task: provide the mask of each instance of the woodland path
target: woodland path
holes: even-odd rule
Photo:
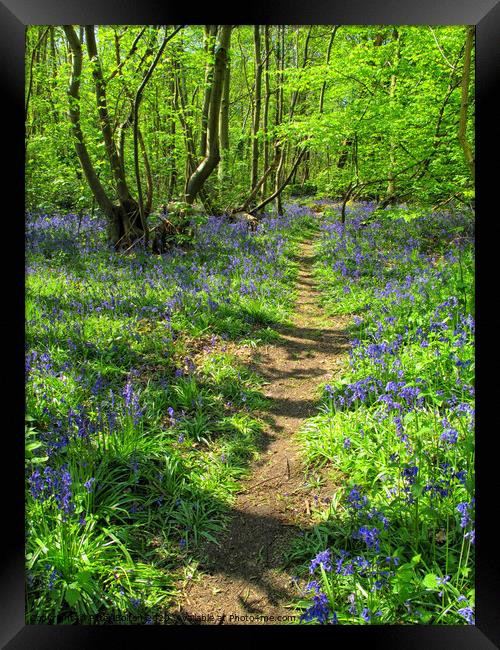
[[[232,509],[228,529],[220,539],[220,546],[208,542],[203,549],[199,568],[202,579],[190,581],[174,615],[180,624],[280,624],[280,617],[294,615],[287,605],[297,593],[292,576],[283,569],[283,553],[292,538],[313,525],[310,506],[315,498],[330,496],[333,488],[327,484],[312,485],[307,481],[295,434],[305,421],[316,412],[318,385],[335,377],[346,364],[348,340],[345,330],[350,317],[326,317],[319,303],[319,294],[312,275],[314,237],[302,244],[296,259],[299,265],[295,311],[291,325],[274,327],[280,335],[280,340],[253,350],[239,349],[239,357],[248,367],[266,380],[264,393],[268,400],[266,411],[257,414],[266,422],[264,450],[259,459],[254,462]]]

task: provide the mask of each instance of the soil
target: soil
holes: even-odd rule
[[[318,385],[333,380],[347,365],[348,338],[345,330],[350,320],[349,316],[326,317],[319,303],[319,295],[312,273],[314,258],[314,239],[302,244],[297,259],[299,266],[296,309],[291,325],[275,327],[281,336],[279,340],[256,349],[239,348],[239,358],[266,381],[264,393],[268,400],[266,411],[258,414],[266,423],[262,453],[252,466],[248,478],[242,482],[227,529],[219,541],[219,545],[207,542],[200,555],[201,560],[195,578],[189,581],[173,615],[180,624],[279,624],[298,614],[290,608],[289,602],[299,594],[294,579],[284,566],[284,554],[292,539],[312,526],[314,503],[332,494],[336,487],[324,479],[319,483],[309,481],[295,434],[305,421],[317,412]]]

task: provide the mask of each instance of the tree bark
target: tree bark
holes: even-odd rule
[[[255,81],[254,105],[252,129],[251,167],[251,176],[250,191],[253,191],[258,179],[259,149],[259,142],[257,136],[260,125],[261,99],[261,90],[262,68],[261,49],[260,26],[254,24]]]
[[[215,40],[218,28],[218,25],[205,25],[205,40],[204,47],[206,59],[205,70],[205,88],[203,102],[201,125],[200,148],[200,157],[204,158],[207,153],[207,133],[212,86],[214,70],[214,62]]]
[[[458,139],[462,148],[466,162],[472,177],[472,179],[475,183],[475,159],[474,154],[466,136],[467,122],[469,86],[471,61],[471,57],[475,30],[474,26],[468,26],[466,34],[464,61],[461,88],[461,101],[460,116],[458,134]]]
[[[330,62],[331,52],[335,36],[339,26],[335,25],[333,28],[330,38],[329,44],[327,50],[326,65],[328,66]],[[322,114],[324,109],[324,99],[326,88],[326,81],[324,81],[321,88],[319,102],[319,113]]]
[[[125,172],[114,141],[112,132],[111,123],[107,106],[106,85],[103,77],[101,65],[97,50],[95,36],[94,25],[85,25],[85,33],[88,53],[92,68],[92,75],[94,79],[95,88],[98,112],[104,143],[111,169],[116,185],[118,197],[121,205],[132,206],[135,202],[131,195],[125,179]]]
[[[185,175],[184,192],[186,196],[189,180],[196,167],[196,156],[193,133],[188,119],[185,93],[182,85],[180,63],[174,56],[173,63],[173,70],[176,90],[173,98],[175,110],[177,111],[182,128],[186,149]]]
[[[278,198],[281,194],[283,190],[289,182],[295,172],[303,157],[306,151],[305,147],[300,152],[297,157],[287,177],[283,180],[281,184],[275,188],[275,190],[272,195],[271,195],[257,206],[254,209],[250,210],[250,214],[256,213],[273,200]]]
[[[269,66],[270,54],[270,30],[269,25],[265,25],[264,39],[265,55],[265,72],[264,76],[265,90],[264,98],[263,121],[264,143],[264,169],[267,170],[269,166],[269,151],[268,128],[269,105],[270,99]],[[262,199],[266,195],[267,181],[267,176],[266,176],[262,185]]]
[[[123,164],[114,140],[106,100],[105,84],[98,56],[93,25],[85,27],[87,46],[93,67],[92,71],[95,85],[98,110],[103,138],[113,177],[116,183],[118,202],[118,206],[108,197],[96,173],[88,152],[81,127],[80,110],[80,82],[82,71],[82,51],[81,40],[72,26],[63,26],[71,53],[72,65],[71,77],[68,90],[69,102],[69,115],[76,152],[93,196],[106,217],[108,224],[108,239],[115,249],[129,246],[131,242],[142,236],[144,232],[139,223],[139,206],[131,194],[126,182]]]
[[[231,62],[228,54],[224,79],[222,96],[221,101],[219,130],[221,159],[219,165],[219,179],[220,183],[224,183],[228,164],[229,152],[229,114],[230,92],[230,84]],[[230,40],[227,47],[230,48]]]
[[[388,181],[386,195],[387,204],[394,202],[396,191],[394,171],[396,167],[396,160],[395,156],[396,148],[396,144],[392,136],[389,145],[390,151],[389,155],[390,163],[388,174]],[[392,65],[393,71],[391,75],[389,93],[390,102],[393,104],[396,90],[397,78],[397,72],[400,56],[400,50],[401,42],[399,33],[395,27],[391,38],[396,42],[396,48],[394,56],[394,60]]]
[[[207,127],[207,155],[191,175],[187,184],[186,197],[186,203],[192,204],[208,178],[219,162],[220,158],[219,133],[219,115],[223,85],[227,63],[228,51],[232,26],[223,25],[221,28],[219,41],[215,56],[215,66],[211,91],[208,122]]]
[[[150,173],[148,179],[149,195],[146,206],[146,211],[143,198],[139,166],[139,131],[138,127],[139,117],[139,107],[141,102],[144,89],[157,65],[162,55],[167,44],[180,30],[183,26],[179,26],[168,37],[166,33],[159,49],[156,55],[150,65],[136,93],[133,105],[133,130],[135,171],[138,194],[138,206],[142,229],[144,233],[145,245],[148,246],[149,233],[147,223],[147,218],[150,209],[152,198],[150,195],[152,186]],[[147,161],[147,155],[145,147],[141,137],[141,144],[145,161]],[[146,162],[146,173],[148,174],[149,168],[148,162]]]
[[[276,92],[276,113],[275,122],[276,126],[282,123],[283,115],[284,94],[283,87],[284,56],[285,36],[285,26],[278,26],[278,32],[276,54],[278,77]],[[276,156],[278,160],[274,182],[274,192],[272,196],[276,198],[276,210],[278,214],[282,214],[282,209],[281,192],[279,191],[281,175],[284,162],[284,151],[281,143],[277,140],[275,143]]]
[[[69,107],[68,114],[71,125],[75,148],[82,168],[95,200],[110,221],[114,220],[114,205],[108,197],[96,173],[88,152],[81,127],[80,112],[80,82],[82,70],[82,49],[80,40],[72,26],[63,26],[66,35],[71,53],[71,62],[72,66],[70,82],[68,88]]]

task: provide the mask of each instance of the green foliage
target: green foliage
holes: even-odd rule
[[[397,198],[434,204],[458,194],[466,201],[473,188],[457,136],[460,102],[460,86],[465,28],[460,26],[339,26],[327,61],[331,26],[284,26],[285,54],[283,75],[276,68],[275,57],[270,57],[263,81],[261,110],[265,103],[265,79],[269,80],[268,120],[257,133],[260,154],[259,175],[264,171],[264,147],[268,147],[268,163],[277,144],[291,147],[282,174],[288,174],[296,146],[306,145],[311,155],[299,165],[293,186],[287,190],[297,196],[318,193],[323,196],[342,198],[351,182],[361,185],[356,199],[379,200],[387,195],[388,175],[393,172]],[[93,199],[75,153],[67,113],[67,88],[70,72],[62,27],[52,25],[43,39],[44,27],[29,26],[25,82],[30,90],[27,119],[26,195],[28,208],[46,211],[63,210],[77,212],[91,210]],[[203,45],[203,26],[187,26],[169,43],[144,91],[140,124],[154,189],[153,207],[172,199],[182,201],[188,158],[187,142],[195,149],[195,164],[201,133],[203,97],[207,59]],[[107,105],[119,149],[122,132],[126,178],[131,189],[136,192],[132,131],[127,121],[132,98],[160,42],[161,35],[157,27],[97,26],[99,55],[106,82]],[[247,89],[254,78],[253,27],[241,25],[233,30],[230,88],[229,150],[222,152],[223,160],[217,173],[210,176],[204,188],[213,207],[224,212],[242,204],[249,194],[251,130],[252,122]],[[99,178],[112,199],[117,198],[98,119],[91,68],[84,45],[81,87],[81,119],[86,145]],[[474,108],[472,99],[468,111],[467,138],[474,147]],[[276,90],[283,87],[284,110],[278,111]],[[142,186],[147,188],[145,160],[140,159]],[[270,26],[271,46],[278,37],[278,27]],[[176,77],[181,78],[182,106],[176,88]],[[262,197],[271,192],[271,176]],[[471,94],[473,98],[474,68],[472,64]],[[123,65],[117,67],[117,52]],[[142,32],[134,51],[131,47]],[[273,117],[282,114],[278,124]]]
[[[187,251],[179,248],[160,258],[140,251],[119,256],[105,248],[102,219],[33,215],[28,222],[26,402],[26,514],[27,620],[33,624],[140,622],[172,606],[181,569],[191,562],[202,540],[215,540],[223,528],[240,479],[256,454],[263,423],[252,414],[265,403],[260,391],[261,382],[228,351],[228,338],[256,344],[277,338],[272,326],[289,316],[294,299],[289,287],[297,273],[292,258],[300,238],[311,226],[310,214],[291,210],[288,215],[263,219],[256,233],[217,217],[193,223],[194,243]]]
[[[325,387],[318,414],[306,422],[300,435],[310,466],[332,471],[332,479],[340,484],[328,506],[317,510],[318,525],[294,546],[289,560],[303,563],[328,549],[332,568],[321,571],[310,565],[328,601],[321,610],[310,609],[314,589],[299,603],[307,612],[305,620],[318,623],[319,611],[343,624],[396,624],[401,623],[462,624],[474,617],[474,329],[473,312],[474,278],[473,222],[470,215],[423,212],[417,209],[390,209],[377,219],[371,212],[373,206],[353,206],[344,227],[331,218],[324,223],[316,268],[328,312],[357,314],[350,328],[351,339],[350,368],[341,378]]]

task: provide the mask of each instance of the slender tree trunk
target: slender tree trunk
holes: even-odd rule
[[[220,36],[218,46],[216,51],[214,72],[210,99],[209,116],[207,127],[207,154],[190,177],[187,185],[186,196],[186,202],[191,205],[207,179],[216,167],[220,159],[219,132],[219,115],[222,93],[232,26],[222,25],[220,31]]]
[[[69,114],[76,151],[81,165],[95,199],[108,219],[108,238],[115,248],[129,246],[131,242],[147,234],[145,218],[146,212],[150,210],[152,199],[152,184],[151,171],[144,142],[137,124],[137,112],[142,92],[152,70],[146,74],[136,94],[134,105],[131,113],[135,119],[134,136],[136,175],[138,163],[138,149],[141,148],[146,170],[147,192],[145,205],[141,196],[140,206],[132,196],[126,182],[123,158],[115,143],[106,101],[106,86],[99,60],[95,38],[94,27],[90,25],[85,27],[87,46],[91,63],[102,135],[112,173],[116,186],[119,204],[115,205],[107,195],[96,173],[85,144],[80,117],[80,82],[82,71],[82,53],[81,40],[72,26],[63,26],[71,52],[72,70],[68,91],[69,99]],[[124,149],[124,124],[120,134],[120,151]],[[141,191],[140,182],[138,182],[139,191]]]
[[[339,26],[335,25],[332,30],[327,50],[326,63],[327,67],[329,65],[333,43]],[[324,109],[324,99],[326,88],[326,81],[324,81],[321,88],[319,102],[319,113],[322,114]]]
[[[217,25],[205,25],[204,49],[206,58],[205,69],[205,88],[203,98],[203,103],[201,125],[200,148],[200,157],[205,158],[207,151],[207,131],[209,115],[210,101],[214,70],[214,59],[215,43],[218,27]]]
[[[308,59],[308,51],[309,43],[312,31],[312,25],[308,30],[304,46],[304,53],[302,65],[302,70],[306,67]],[[289,115],[290,122],[293,118],[295,109],[301,93],[299,90],[295,90],[292,96]],[[298,44],[297,42],[296,57],[296,66],[298,70]]]
[[[257,135],[259,131],[260,123],[261,101],[261,86],[262,70],[261,49],[260,26],[254,24],[254,41],[255,63],[255,86],[253,120],[252,131],[251,166],[251,175],[250,192],[254,189],[258,179],[259,151],[259,143]]]
[[[278,26],[278,33],[276,55],[277,63],[278,79],[276,93],[276,117],[275,122],[276,126],[282,123],[283,115],[283,105],[284,101],[283,82],[284,60],[285,32],[285,26]],[[273,195],[276,200],[275,206],[278,214],[282,213],[282,208],[281,193],[279,190],[284,161],[284,151],[281,144],[278,140],[275,145],[278,162],[274,182],[274,191]]]
[[[188,119],[186,101],[184,89],[182,84],[180,63],[178,59],[174,57],[173,64],[173,68],[176,91],[174,95],[174,106],[180,120],[186,148],[185,174],[184,191],[184,195],[186,195],[189,180],[196,167],[196,154],[193,133]]]
[[[464,154],[465,160],[471,174],[473,180],[475,183],[475,159],[474,154],[466,136],[467,122],[469,87],[471,59],[475,30],[474,26],[467,27],[465,46],[464,61],[461,88],[461,99],[460,116],[458,134],[458,138]]]
[[[106,93],[106,85],[103,77],[101,65],[97,50],[94,25],[86,25],[85,32],[88,53],[92,68],[92,73],[94,80],[98,112],[103,138],[113,177],[115,182],[120,203],[123,207],[127,206],[128,208],[137,209],[126,182],[125,177],[124,169],[117,150],[113,137],[110,118],[108,111]]]
[[[228,54],[224,79],[222,96],[221,100],[219,129],[220,141],[220,149],[221,159],[219,165],[219,183],[224,183],[226,175],[229,155],[229,114],[230,92],[230,83],[231,63],[229,54]],[[230,40],[228,46],[228,51],[230,46]]]
[[[51,27],[47,27],[42,33],[33,48],[30,59],[30,64],[28,72],[28,87],[25,100],[25,151],[27,150],[28,142],[30,134],[34,132],[33,125],[35,121],[33,117],[31,128],[28,130],[28,120],[30,100],[33,88],[33,72],[35,60],[40,45]],[[26,41],[26,52],[28,52],[28,40]],[[28,33],[26,30],[26,40],[28,37]]]
[[[273,200],[278,199],[281,194],[283,190],[290,181],[297,168],[301,161],[306,151],[306,148],[303,148],[298,154],[287,177],[283,180],[279,186],[275,187],[275,191],[269,197],[264,200],[257,206],[253,210],[249,210],[251,214],[256,213]],[[281,212],[277,213],[280,214]]]
[[[170,80],[170,94],[172,105],[172,116],[170,120],[170,141],[167,146],[166,151],[166,156],[169,160],[170,164],[170,174],[167,187],[167,201],[171,201],[175,193],[178,175],[177,168],[177,162],[175,156],[176,147],[175,146],[176,124],[174,113],[177,102],[176,96],[177,94],[177,89],[174,75]]]
[[[145,87],[148,82],[158,63],[168,42],[179,32],[182,27],[181,25],[169,35],[165,32],[165,36],[157,53],[150,65],[136,93],[133,105],[133,121],[134,151],[135,171],[138,194],[138,205],[141,224],[145,239],[145,245],[148,246],[149,232],[147,221],[147,217],[150,210],[146,211],[145,207],[150,209],[152,199],[151,194],[152,185],[149,167],[149,163],[146,164],[146,172],[148,174],[148,197],[146,207],[144,204],[139,166],[139,109]],[[147,162],[147,154],[141,136],[143,154]]]
[[[86,146],[81,126],[80,111],[80,83],[82,71],[82,51],[81,42],[72,26],[63,26],[67,38],[71,54],[71,76],[68,89],[69,105],[68,115],[71,125],[75,148],[82,168],[92,193],[98,205],[108,218],[111,232],[113,231],[115,218],[115,207],[106,194],[93,165]],[[112,240],[113,240],[113,233],[109,232]]]
[[[396,158],[395,154],[396,150],[396,143],[393,137],[390,138],[390,150],[389,154],[390,160],[390,164],[388,174],[388,182],[386,196],[386,202],[393,202],[395,199],[396,189],[394,172],[396,168]],[[396,44],[394,59],[392,65],[393,71],[391,75],[389,93],[390,102],[393,104],[396,90],[397,78],[397,70],[399,63],[401,42],[399,33],[395,27],[394,29],[392,37]]]
[[[270,30],[269,25],[265,25],[264,29],[265,57],[265,70],[264,74],[265,92],[264,98],[263,121],[264,143],[264,169],[267,170],[269,166],[269,151],[268,128],[269,105],[270,99],[270,84],[269,80],[270,58]],[[267,187],[267,175],[262,185],[262,198],[266,195]]]

